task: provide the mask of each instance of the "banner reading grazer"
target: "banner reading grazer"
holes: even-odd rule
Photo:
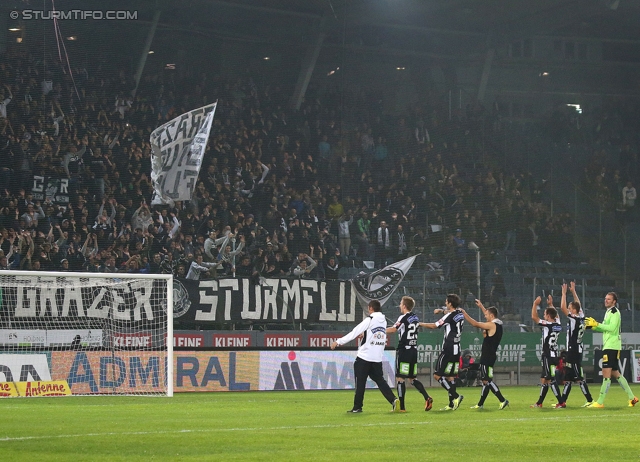
[[[350,322],[359,321],[363,318],[362,311],[356,302],[356,294],[349,281],[321,281],[289,278],[285,279],[264,279],[260,285],[247,278],[225,279],[195,281],[174,279],[174,318],[179,322],[196,323],[205,327],[208,322],[255,320],[253,321],[282,322],[303,321],[312,322]]]
[[[153,205],[168,204],[173,206],[175,201],[190,200],[193,192],[203,159],[217,103],[215,103],[186,113],[155,129],[152,133],[150,139],[152,150],[152,168],[151,177],[154,188]]]

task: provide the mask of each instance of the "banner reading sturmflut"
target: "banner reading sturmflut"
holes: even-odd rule
[[[377,299],[382,306],[396,290],[411,267],[417,255],[391,264],[377,271],[368,274],[362,273],[351,280],[353,288],[364,309],[372,299]]]
[[[152,150],[152,168],[151,177],[154,188],[153,205],[167,204],[173,205],[175,201],[190,200],[195,186],[205,152],[217,103],[188,112],[155,129],[152,133],[150,139]]]

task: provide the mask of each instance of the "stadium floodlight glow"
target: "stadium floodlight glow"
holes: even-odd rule
[[[576,111],[577,113],[582,114],[582,109],[580,104],[567,104],[568,107],[573,107]]]
[[[9,28],[9,31],[16,32],[21,30],[20,28],[12,27],[14,28]]]
[[[0,329],[0,356],[9,370],[3,371],[7,382],[13,382],[18,391],[11,396],[42,396],[64,391],[66,395],[124,395],[173,396],[173,306],[174,280],[171,274],[79,273],[17,271],[0,271],[0,288],[2,294],[3,324]],[[23,375],[22,370],[31,371]]]
[[[68,41],[75,41],[77,40],[77,36],[70,36],[66,38]]]

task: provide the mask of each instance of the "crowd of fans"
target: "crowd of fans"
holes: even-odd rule
[[[450,121],[437,106],[419,103],[401,116],[386,117],[368,94],[356,92],[341,100],[333,90],[312,86],[299,110],[290,110],[288,93],[276,84],[258,83],[248,77],[235,80],[174,70],[144,76],[134,97],[131,75],[112,69],[75,69],[73,79],[52,59],[46,70],[27,52],[15,48],[0,56],[0,193],[0,269],[149,273],[173,271],[180,277],[264,276],[338,279],[341,266],[361,266],[370,260],[377,267],[417,254],[416,268],[426,269],[439,265],[451,280],[465,279],[466,262],[474,259],[468,243],[475,242],[486,260],[504,250],[521,250],[531,258],[568,261],[573,257],[570,216],[551,213],[537,182],[529,176],[470,163],[475,148],[473,118],[459,115]],[[184,112],[217,100],[219,105],[193,200],[170,207],[151,207],[151,153],[149,138],[152,129]],[[34,189],[34,176],[64,180],[70,202],[59,201],[61,190]]]

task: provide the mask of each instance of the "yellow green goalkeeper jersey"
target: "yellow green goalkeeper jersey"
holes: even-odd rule
[[[593,331],[603,333],[603,340],[602,349],[621,350],[621,317],[619,309],[615,307],[611,307],[606,312],[603,322],[598,324],[598,326],[594,327]]]

